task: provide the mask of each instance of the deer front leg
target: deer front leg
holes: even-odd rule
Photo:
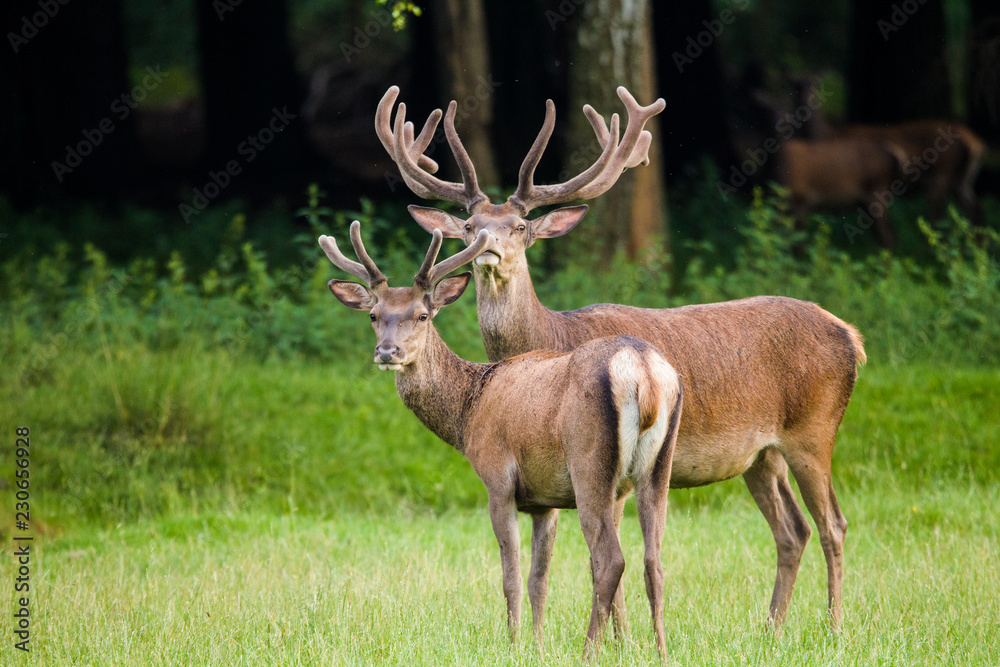
[[[522,592],[522,583],[520,571],[519,550],[520,545],[516,506],[512,492],[496,493],[489,491],[489,510],[493,529],[499,545],[502,565],[503,589],[507,604],[507,615],[509,635],[512,642],[516,639],[520,624]]]
[[[548,590],[548,573],[554,546],[559,515],[559,510],[551,509],[531,515],[533,519],[532,542],[532,556],[531,567],[528,580],[528,592],[532,607],[533,627],[537,643],[541,647],[544,642],[543,626],[544,622],[544,612]]]

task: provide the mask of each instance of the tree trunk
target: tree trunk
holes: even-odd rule
[[[0,140],[7,158],[0,169],[0,181],[21,206],[43,201],[52,201],[67,194],[92,197],[114,196],[136,184],[142,165],[136,141],[134,106],[146,91],[131,97],[119,0],[95,0],[91,2],[52,3],[54,10],[46,12],[33,0],[7,0],[0,11],[5,26],[9,26],[2,68],[4,87],[3,110],[0,114]],[[158,79],[150,77],[150,86],[158,85]]]
[[[474,163],[480,187],[499,187],[500,181],[490,137],[493,118],[494,97],[496,92],[492,79],[484,9],[481,0],[438,0],[434,5],[441,62],[446,63],[444,90],[459,104],[455,125]]]
[[[968,120],[970,127],[978,133],[988,142],[994,145],[1000,144],[1000,4],[995,0],[971,0],[972,27],[969,44],[969,69],[967,98],[968,102]]]
[[[232,178],[227,194],[237,191],[257,194],[302,184],[301,171],[316,166],[316,158],[306,144],[301,113],[305,92],[295,71],[287,37],[288,12],[284,0],[233,5],[209,0],[197,0],[198,38],[206,115],[206,145],[204,170],[217,173],[234,161],[241,171]]]
[[[641,104],[648,104],[656,98],[651,29],[651,7],[646,0],[623,2],[612,0],[593,0],[579,7],[570,82],[571,130],[565,176],[573,176],[594,162],[600,153],[600,148],[589,123],[579,109],[588,102],[609,121],[611,113],[620,113],[623,132],[627,118],[615,88],[625,86]],[[650,147],[650,165],[627,170],[607,193],[590,202],[589,222],[576,230],[573,240],[587,250],[599,253],[605,262],[620,248],[624,247],[634,259],[657,249],[653,245],[654,239],[664,237],[667,228],[666,213],[666,196],[662,178],[662,162],[656,148]],[[655,147],[660,135],[659,120],[655,118],[645,125],[653,134]]]
[[[945,58],[945,24],[941,0],[931,0],[903,2],[899,0],[852,0],[853,11],[848,72],[848,112],[850,123],[892,123],[914,119],[952,116],[949,76]]]

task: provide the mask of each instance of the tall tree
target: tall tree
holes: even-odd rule
[[[565,163],[568,175],[574,174],[593,162],[600,152],[593,130],[579,109],[589,103],[609,120],[611,113],[625,114],[615,89],[620,85],[625,86],[641,104],[649,104],[658,96],[655,83],[650,4],[645,0],[622,2],[615,0],[593,0],[578,7],[570,84],[571,131]],[[591,202],[590,223],[578,229],[574,237],[597,251],[606,259],[623,246],[633,257],[641,258],[646,251],[653,250],[653,238],[665,237],[667,229],[666,193],[662,175],[662,160],[655,149],[651,149],[650,165],[628,170],[611,190]],[[653,133],[655,147],[661,126],[654,117],[645,127]],[[589,235],[582,233],[585,228],[591,231]],[[627,119],[622,117],[623,129]]]
[[[287,36],[288,16],[286,0],[234,3],[214,0],[197,0],[198,38],[206,115],[205,169],[217,172],[233,160],[239,164],[241,172],[233,182],[236,189],[253,193],[261,189],[297,185],[302,170],[315,166],[314,157],[305,140],[301,111],[306,92],[295,71]]]
[[[7,36],[2,66],[3,96],[0,113],[0,139],[7,157],[0,168],[0,186],[13,193],[19,204],[53,200],[65,195],[112,196],[134,185],[142,164],[136,142],[134,104],[128,78],[120,0],[95,0],[91,2],[51,3],[43,7],[35,0],[8,0],[0,10]],[[147,80],[151,86],[159,85],[156,77]]]
[[[952,115],[949,77],[945,57],[945,27],[942,0],[908,0],[852,0],[853,13],[850,31],[851,42],[848,69],[848,114],[850,121],[866,123],[889,123],[929,117],[948,117]]]
[[[972,27],[969,44],[968,109],[968,120],[971,127],[993,145],[1000,144],[1000,4],[994,0],[971,0]]]

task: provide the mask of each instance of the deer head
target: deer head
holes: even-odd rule
[[[619,115],[612,114],[610,125],[588,104],[582,108],[592,126],[602,149],[600,157],[587,169],[572,179],[559,184],[537,185],[533,182],[534,173],[553,131],[555,123],[555,104],[548,99],[543,126],[521,166],[517,189],[502,205],[494,205],[478,186],[474,166],[455,129],[456,102],[452,100],[444,117],[445,135],[462,176],[462,183],[443,181],[433,175],[438,165],[424,154],[443,115],[440,109],[431,113],[419,135],[414,137],[414,125],[406,120],[406,104],[398,104],[394,125],[390,126],[390,116],[400,89],[394,85],[385,94],[378,106],[375,123],[377,133],[385,148],[396,163],[407,186],[420,197],[462,203],[470,216],[465,219],[438,209],[416,206],[409,206],[410,215],[428,232],[439,231],[448,238],[461,238],[469,245],[485,230],[493,242],[488,249],[476,258],[476,264],[502,274],[512,266],[525,263],[524,251],[538,239],[561,236],[575,227],[587,212],[587,205],[560,208],[529,221],[527,214],[536,207],[594,198],[611,188],[626,169],[647,163],[651,134],[643,128],[645,122],[663,110],[665,102],[662,98],[645,108],[622,86],[616,92],[628,110],[628,124],[623,137],[619,137]]]
[[[377,340],[373,361],[383,370],[402,371],[420,358],[432,326],[431,322],[440,309],[458,299],[467,287],[471,274],[467,272],[456,276],[444,278],[451,271],[469,262],[485,249],[491,241],[485,230],[463,251],[439,263],[435,263],[443,238],[442,232],[435,230],[428,251],[411,287],[389,287],[385,276],[377,267],[364,248],[360,233],[360,221],[353,221],[350,230],[351,242],[361,263],[350,260],[341,253],[333,236],[319,236],[319,244],[334,265],[364,281],[364,285],[352,281],[332,280],[328,284],[332,293],[345,305],[352,309],[368,311]]]

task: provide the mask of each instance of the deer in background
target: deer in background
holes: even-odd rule
[[[319,243],[331,261],[340,269],[361,279],[366,284],[331,279],[328,287],[345,306],[368,312],[377,337],[374,360],[381,369],[396,371],[396,388],[404,403],[424,425],[467,458],[487,488],[492,525],[500,547],[509,632],[514,639],[520,623],[521,589],[517,511],[531,513],[535,526],[548,525],[555,508],[577,508],[590,553],[594,592],[586,645],[589,656],[594,657],[625,567],[614,510],[634,488],[645,546],[645,578],[659,653],[666,658],[663,622],[663,574],[660,560],[671,468],[682,401],[678,375],[651,344],[629,335],[592,340],[571,352],[530,352],[507,360],[484,364],[468,362],[451,352],[432,325],[439,310],[462,296],[472,274],[443,277],[485,251],[493,237],[484,229],[458,254],[435,265],[443,237],[437,230],[412,287],[392,287],[364,249],[358,221],[351,225],[351,240],[360,263],[344,257],[332,237],[320,236]],[[529,589],[536,633],[541,634],[547,587],[536,575],[536,562],[550,562],[553,539],[533,539]]]
[[[874,142],[892,147],[893,152],[899,157],[900,179],[907,192],[922,191],[926,193],[928,215],[936,219],[943,216],[947,197],[954,196],[963,212],[976,224],[981,224],[982,214],[974,187],[987,146],[977,134],[961,123],[940,119],[926,119],[894,124],[853,124],[834,126],[828,122],[819,108],[802,128],[803,138],[817,140],[849,140]],[[811,79],[791,78],[794,104],[805,104],[810,100]]]
[[[437,209],[411,206],[410,213],[424,229],[472,243],[485,231],[493,242],[474,264],[479,325],[490,360],[502,360],[535,350],[571,351],[597,338],[627,334],[650,341],[678,371],[686,393],[670,481],[673,488],[696,487],[741,475],[772,530],[777,549],[777,573],[768,616],[777,627],[785,619],[803,551],[812,531],[796,501],[787,476],[790,467],[817,526],[828,569],[828,606],[833,628],[840,625],[844,542],[847,524],[834,492],[830,467],[836,434],[854,387],[858,366],[867,360],[858,330],[812,303],[772,296],[668,309],[646,309],[606,304],[557,313],[542,306],[533,289],[525,252],[538,239],[562,236],[579,223],[588,209],[585,205],[557,209],[531,220],[526,217],[533,208],[595,197],[610,188],[625,169],[646,162],[650,135],[642,129],[645,120],[664,109],[663,99],[643,108],[623,87],[617,90],[628,111],[628,125],[620,142],[617,113],[609,124],[588,105],[583,108],[604,150],[598,160],[581,174],[562,184],[534,185],[532,176],[554,128],[555,106],[548,100],[543,127],[523,162],[516,191],[501,205],[493,205],[478,187],[474,167],[454,128],[454,101],[445,117],[445,133],[462,175],[462,183],[441,181],[431,173],[432,168],[421,156],[442,115],[435,110],[417,137],[401,103],[392,128],[389,119],[399,88],[389,88],[376,113],[376,131],[416,195],[462,203],[470,215],[465,219]],[[553,507],[534,520],[532,543],[550,544],[554,538],[558,512]],[[547,579],[548,559],[532,563],[531,579],[543,586]],[[615,597],[616,627],[625,626],[624,597],[621,587]],[[531,411],[531,401],[517,396],[511,407]],[[615,527],[620,523],[624,503],[615,506]]]
[[[813,141],[794,139],[784,142],[777,156],[777,179],[788,191],[797,227],[803,229],[808,212],[823,209],[845,210],[857,206],[859,210],[858,221],[857,233],[873,224],[882,246],[891,249],[895,247],[895,233],[890,222],[888,197],[895,197],[893,186],[900,172],[900,165],[907,159],[902,150],[889,143],[864,139],[841,138]]]
[[[820,210],[847,211],[859,207],[858,226],[844,225],[851,238],[873,225],[880,243],[887,248],[895,247],[895,234],[889,220],[888,198],[893,197],[892,188],[900,173],[900,166],[906,157],[902,151],[890,144],[865,139],[835,138],[819,141],[807,140],[811,133],[807,126],[820,110],[824,95],[801,95],[793,108],[787,109],[784,102],[771,97],[764,89],[763,71],[752,64],[747,66],[736,87],[732,105],[738,110],[732,119],[734,147],[739,155],[748,155],[759,167],[759,183],[775,180],[786,189],[797,228],[805,229],[809,212]],[[774,160],[766,159],[773,153]]]

